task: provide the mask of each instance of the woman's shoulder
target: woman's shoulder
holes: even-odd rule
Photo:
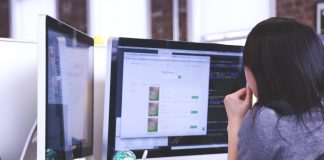
[[[255,116],[256,119],[267,120],[273,121],[274,120],[278,120],[279,116],[278,115],[273,109],[263,106],[264,107],[257,108],[253,108],[249,111],[251,115],[252,114],[255,114],[256,118]]]
[[[279,118],[275,111],[269,108],[261,107],[262,108],[253,109],[249,111],[245,116],[240,129],[238,137],[239,137],[238,147],[239,153],[239,159],[250,159],[252,155],[258,157],[255,159],[264,159],[267,157],[272,157],[281,146],[279,143],[280,139],[279,135],[275,128]]]
[[[253,108],[247,112],[247,113],[244,118],[243,123],[242,125],[245,126],[253,127],[257,129],[259,128],[263,129],[263,127],[270,128],[275,126],[279,119],[279,117],[277,113],[272,109],[267,107],[262,107],[258,108]]]
[[[273,109],[265,107],[260,107],[262,108],[257,108],[249,110],[247,114],[245,116],[240,129],[239,132],[239,137],[254,137],[254,139],[256,139],[264,141],[276,141],[280,139],[280,134],[277,129],[278,126],[279,116]]]
[[[265,159],[264,155],[271,159],[278,159],[277,157],[287,157],[285,158],[278,158],[281,159],[287,159],[288,156],[291,159],[295,159],[299,157],[304,157],[308,155],[315,156],[320,153],[323,153],[324,149],[323,147],[324,141],[324,127],[320,112],[317,111],[311,112],[314,116],[311,120],[307,119],[302,123],[298,123],[296,116],[279,116],[273,109],[266,107],[262,107],[249,111],[245,116],[239,132],[239,140],[238,147],[240,159],[250,159],[253,155],[257,159]],[[308,145],[307,150],[303,148]]]
[[[254,134],[260,134],[264,133],[268,135],[270,134],[273,138],[278,138],[278,136],[288,138],[296,138],[296,136],[304,135],[306,133],[310,131],[315,130],[319,128],[323,128],[323,118],[321,112],[317,111],[311,111],[310,114],[305,114],[305,117],[303,123],[297,123],[299,122],[296,116],[292,115],[288,116],[281,116],[272,109],[267,107],[262,107],[249,110],[245,116],[240,129],[240,134],[245,134],[249,135]],[[313,115],[310,118],[309,115]]]

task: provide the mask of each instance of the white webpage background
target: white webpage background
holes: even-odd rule
[[[121,138],[159,137],[174,136],[197,135],[206,135],[208,100],[209,78],[210,57],[206,56],[186,56],[150,54],[132,53],[125,52],[124,57],[122,101],[121,120]],[[148,120],[149,88],[154,87],[159,88],[158,111],[158,116],[149,118],[156,118],[158,126],[156,132],[148,132]],[[191,96],[197,96],[196,100]],[[197,126],[191,129],[190,126]],[[195,115],[190,111],[194,111]]]
[[[60,59],[60,63],[62,90],[62,100],[64,108],[63,112],[64,114],[64,120],[65,134],[67,137],[68,146],[72,146],[72,138],[75,138],[79,140],[87,140],[88,119],[89,119],[87,112],[89,101],[89,99],[83,97],[88,97],[88,93],[89,87],[88,77],[90,77],[88,70],[89,66],[89,61],[88,56],[91,51],[87,48],[73,47],[67,47],[65,38],[61,37],[62,38],[58,38],[59,46]]]

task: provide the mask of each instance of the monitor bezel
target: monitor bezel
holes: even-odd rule
[[[123,60],[123,54],[118,54],[118,46],[143,47],[143,48],[172,49],[186,50],[209,51],[218,51],[243,53],[243,46],[227,45],[212,43],[204,43],[184,42],[180,41],[158,40],[146,39],[126,38],[120,37],[118,38],[112,38],[108,43],[108,51],[111,52],[111,63],[110,96],[109,107],[107,103],[105,104],[107,109],[109,108],[109,114],[105,119],[109,121],[107,122],[108,126],[107,128],[109,131],[104,132],[104,136],[108,137],[106,144],[104,144],[106,151],[102,155],[108,159],[112,159],[115,149],[116,123],[116,111],[117,103],[118,99],[117,95],[120,95],[116,92],[121,92],[121,89],[117,89],[118,86],[116,82],[118,81],[118,74],[122,74]],[[161,151],[160,154],[155,154],[153,157],[149,156],[150,158],[163,157],[183,156],[204,154],[227,153],[228,147],[222,147],[218,148],[191,149],[167,151]],[[136,155],[136,157],[141,157],[141,155]]]
[[[47,81],[48,74],[47,69],[48,63],[48,52],[47,48],[48,44],[48,31],[50,28],[65,34],[69,36],[74,37],[80,42],[87,44],[93,47],[94,45],[94,40],[90,37],[78,30],[70,26],[47,15],[39,15],[38,26],[38,80],[37,85],[38,89],[37,98],[38,96],[37,105],[37,159],[41,160],[45,159],[46,153],[46,109],[48,101],[47,85],[48,79]],[[87,147],[83,150],[82,157],[85,157],[93,155],[94,141],[94,132],[92,126],[92,146]],[[90,61],[91,65],[88,65],[93,68],[89,68],[90,74],[94,78],[93,63],[93,52],[92,54],[92,60]],[[94,106],[92,109],[92,115],[91,122],[94,127],[93,121],[94,123]],[[92,78],[91,86],[94,90],[94,79]],[[92,107],[94,103],[94,98],[92,96]],[[93,96],[93,92],[91,95]]]

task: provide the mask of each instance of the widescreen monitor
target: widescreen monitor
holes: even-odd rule
[[[104,134],[105,138],[103,156],[110,160],[117,151],[133,151],[138,158],[148,149],[148,158],[205,154],[226,153],[228,145],[227,136],[227,117],[223,102],[226,95],[246,86],[243,65],[242,46],[237,46],[216,44],[181,42],[158,40],[115,38],[109,42],[111,55],[110,103],[106,103],[106,109],[110,111],[105,118]]]
[[[39,17],[38,40],[38,97],[37,142],[37,159],[71,159],[89,156],[93,154],[93,61],[93,39],[81,32],[59,21],[45,15]]]

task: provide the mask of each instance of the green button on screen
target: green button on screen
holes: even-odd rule
[[[197,125],[191,125],[190,128],[192,129],[196,129],[197,127]]]
[[[199,96],[192,96],[192,99],[199,99]]]
[[[191,111],[191,114],[198,114],[198,111]]]

